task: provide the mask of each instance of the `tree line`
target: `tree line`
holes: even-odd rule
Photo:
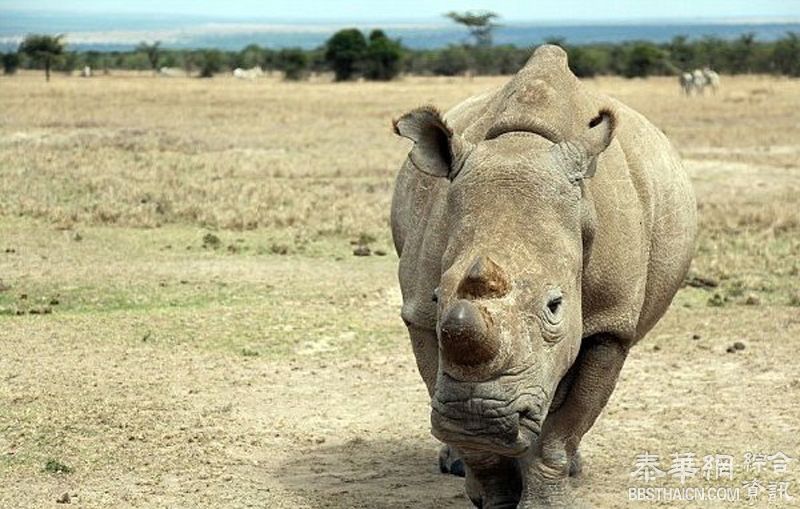
[[[532,48],[507,45],[492,45],[491,31],[482,26],[472,26],[452,18],[468,27],[475,42],[419,51],[405,47],[400,40],[389,38],[381,29],[365,34],[356,28],[337,31],[322,47],[310,50],[297,48],[273,49],[252,44],[239,51],[225,51],[213,49],[187,50],[163,48],[159,43],[143,43],[131,51],[69,51],[61,36],[30,35],[20,45],[17,51],[1,55],[4,72],[9,75],[19,69],[44,69],[49,79],[50,71],[69,72],[88,66],[95,72],[115,70],[157,70],[162,67],[178,68],[205,77],[237,68],[261,67],[266,71],[281,71],[288,80],[301,80],[313,73],[332,72],[338,81],[361,78],[369,80],[390,80],[402,74],[454,76],[514,74],[531,55]],[[644,77],[654,75],[675,75],[679,72],[708,66],[724,74],[758,73],[800,76],[800,34],[791,32],[778,40],[769,42],[759,41],[749,32],[732,41],[709,36],[695,40],[680,35],[665,43],[635,41],[618,43],[574,44],[556,37],[542,42],[561,45],[567,52],[572,70],[577,76],[616,75],[631,77]]]

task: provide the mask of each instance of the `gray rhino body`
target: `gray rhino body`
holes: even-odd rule
[[[391,213],[393,239],[400,258],[399,277],[403,298],[402,317],[408,328],[419,369],[431,396],[432,433],[460,455],[466,465],[468,496],[481,507],[546,507],[568,505],[567,476],[578,467],[578,445],[607,402],[629,350],[664,314],[689,267],[696,229],[696,207],[691,185],[679,158],[664,134],[638,113],[616,101],[585,88],[569,70],[565,53],[555,46],[542,46],[506,86],[466,100],[442,116],[430,107],[412,111],[394,122],[397,133],[415,142],[397,178]]]

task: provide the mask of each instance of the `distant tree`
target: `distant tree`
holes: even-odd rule
[[[796,77],[800,75],[800,34],[793,32],[789,32],[785,38],[776,41],[773,52],[773,60],[777,71],[783,74]]]
[[[432,66],[433,73],[437,75],[452,76],[460,75],[464,74],[472,68],[473,62],[470,53],[462,46],[451,46],[439,51],[434,60]]]
[[[49,81],[51,67],[56,60],[64,53],[65,45],[63,41],[64,35],[58,35],[54,36],[39,34],[29,34],[20,45],[18,52],[23,53],[30,57],[33,61],[44,66],[46,81]]]
[[[235,66],[248,69],[258,66],[263,66],[264,62],[264,53],[262,48],[256,44],[250,44],[241,51],[235,60]]]
[[[403,54],[403,50],[400,43],[387,37],[385,33],[381,30],[373,30],[369,37],[369,41],[364,60],[364,71],[366,79],[375,80],[387,81],[396,77],[400,73]]]
[[[223,54],[218,50],[205,50],[201,52],[200,78],[211,78],[214,74],[219,72],[222,70],[223,62]]]
[[[144,41],[137,46],[136,51],[145,54],[152,70],[157,72],[161,55],[160,41],[156,41],[150,44]]]
[[[359,70],[359,68],[363,61],[368,47],[366,39],[360,30],[356,29],[344,29],[337,32],[327,41],[326,45],[325,60],[334,72],[336,81],[345,81],[353,78]]]
[[[4,74],[10,75],[16,73],[20,63],[20,57],[18,53],[14,52],[10,52],[2,54],[2,62]]]
[[[279,51],[276,58],[277,68],[284,72],[284,79],[291,81],[298,81],[304,79],[308,73],[308,66],[309,62],[308,55],[301,48],[287,48]]]
[[[689,43],[686,35],[679,35],[672,38],[666,49],[669,54],[669,59],[676,68],[684,72],[689,71],[696,67],[694,45]]]
[[[571,46],[567,48],[569,67],[576,76],[581,77],[593,77],[598,75],[607,73],[609,69],[609,61],[608,52],[596,47],[576,46]]]
[[[730,67],[730,72],[735,74],[752,72],[753,64],[753,59],[756,48],[755,34],[751,32],[742,35],[732,43],[728,59]]]
[[[470,34],[475,39],[475,45],[479,47],[484,47],[492,45],[493,36],[492,32],[498,25],[492,21],[500,16],[492,11],[468,11],[461,13],[452,11],[444,15],[457,23],[463,25],[469,30]]]
[[[661,49],[652,43],[643,42],[633,43],[627,55],[623,75],[629,78],[636,77],[644,77],[662,72],[664,67],[664,55]]]
[[[78,53],[69,51],[64,53],[59,66],[58,69],[68,75],[72,73],[79,65],[82,60]]]

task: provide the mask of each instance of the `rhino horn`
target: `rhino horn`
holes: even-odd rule
[[[510,291],[510,284],[506,275],[500,266],[488,256],[478,256],[473,261],[465,276],[460,283],[457,290],[457,295],[462,298],[468,299],[497,298],[504,296]]]
[[[500,348],[499,339],[490,321],[475,304],[467,300],[462,299],[456,301],[448,310],[440,323],[440,346],[443,356],[448,360],[458,365],[469,366],[475,366],[489,362],[497,356]]]

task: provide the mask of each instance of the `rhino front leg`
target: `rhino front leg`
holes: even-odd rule
[[[513,509],[517,508],[522,487],[521,475],[519,462],[515,458],[502,457],[494,454],[482,452],[467,451],[463,454],[466,465],[466,494],[476,507],[483,509]]]
[[[424,329],[408,323],[407,326],[419,372],[425,383],[430,397],[434,394],[439,362],[438,339],[435,332]],[[461,477],[465,477],[465,469],[463,460],[457,450],[443,443],[439,453],[439,467],[441,472]]]
[[[523,476],[523,492],[519,507],[525,509],[544,507],[576,507],[567,492],[567,481],[572,461],[575,457],[581,438],[591,427],[606,404],[615,387],[619,374],[627,355],[628,347],[612,336],[600,335],[585,339],[572,371],[573,377],[560,406],[546,417],[537,447],[532,456],[525,462]]]

